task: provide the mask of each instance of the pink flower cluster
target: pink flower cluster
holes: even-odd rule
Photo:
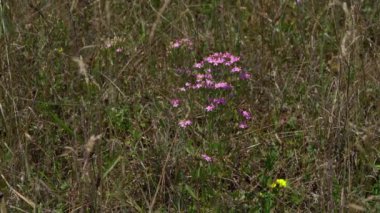
[[[239,110],[241,114],[246,120],[250,120],[252,117],[251,113],[245,110]]]
[[[244,129],[248,128],[248,125],[246,121],[243,121],[239,123],[239,127],[240,129]]]
[[[240,57],[234,55],[228,52],[218,52],[210,55],[206,57],[201,61],[194,64],[193,66],[194,68],[199,69],[203,68],[207,63],[213,65],[214,67],[217,66],[221,65],[230,66],[240,61]],[[251,75],[247,72],[243,72],[240,66],[235,66],[230,69],[231,74],[232,73],[240,73],[240,79],[242,80],[246,80],[251,78]],[[211,72],[211,68],[205,71]]]
[[[212,54],[207,57],[204,58],[204,61],[215,66],[217,66],[221,64],[223,64],[227,66],[229,66],[239,61],[241,57],[237,57],[227,52],[221,53],[223,52],[218,52]],[[201,61],[200,63],[202,63]]]
[[[190,120],[182,120],[178,123],[180,127],[185,128],[188,126],[192,125],[192,121]]]
[[[227,101],[223,98],[213,98],[215,99],[211,99],[211,102],[209,99],[210,104],[205,107],[205,110],[208,112],[214,111],[218,106],[219,105],[224,105],[226,102]]]
[[[213,104],[211,104],[207,106],[206,105],[205,109],[207,112],[211,112],[212,111],[217,107]]]
[[[212,158],[206,154],[202,154],[201,156],[204,160],[208,162],[212,162]]]
[[[211,74],[197,74],[196,77],[196,83],[193,84],[189,82],[186,82],[184,87],[179,88],[180,91],[185,91],[189,89],[199,89],[203,88],[210,89],[216,89],[229,90],[233,88],[233,87],[230,83],[222,81],[223,82],[215,82]]]
[[[184,39],[178,39],[174,41],[170,42],[169,48],[172,49],[176,49],[182,47],[187,47],[191,49],[193,47],[193,43],[190,39],[186,38],[182,38]]]
[[[217,89],[225,89],[227,90],[232,88],[232,87],[229,83],[225,82],[217,82],[219,83],[215,83],[214,88]]]
[[[247,80],[251,78],[251,74],[248,73],[248,72],[245,72],[241,73],[239,77],[240,77],[241,80]]]
[[[180,104],[180,100],[178,99],[172,99],[170,102],[172,106],[176,108],[177,106],[178,108]]]
[[[212,99],[212,101],[213,103],[218,105],[222,105],[226,104],[226,99],[224,98],[216,98]]]
[[[231,70],[232,73],[239,73],[241,70],[241,68],[236,66],[237,67],[233,67]]]
[[[200,90],[209,93],[208,95],[212,97],[214,93],[219,95],[228,95],[225,97],[233,97],[234,85],[237,80],[246,80],[251,78],[251,74],[243,70],[238,64],[241,58],[228,52],[216,52],[205,57],[200,61],[193,64],[193,71],[185,72],[194,80],[186,82],[181,88],[177,89],[182,92],[185,92],[189,90]],[[227,101],[224,97],[220,97],[218,98],[209,98],[208,103],[204,106],[204,110],[207,112],[215,111],[221,105],[225,105]],[[170,48],[172,49],[179,48],[183,46],[192,47],[193,43],[188,39],[180,39],[170,43]],[[240,114],[244,117],[244,121],[239,124],[239,128],[243,129],[248,128],[247,121],[251,119],[251,115],[250,112],[243,110],[239,110]],[[180,127],[185,128],[193,124],[191,120],[181,120],[178,124]],[[172,99],[170,102],[173,107],[179,107],[181,103],[180,99]],[[207,161],[205,156],[201,156]]]
[[[240,109],[239,111],[242,116],[243,116],[245,120],[239,123],[239,128],[244,129],[248,128],[248,126],[247,121],[252,119],[252,116],[250,112],[245,110]]]

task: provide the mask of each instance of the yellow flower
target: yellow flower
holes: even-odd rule
[[[275,182],[270,185],[271,188],[275,188],[277,185],[277,183]]]
[[[287,181],[284,179],[277,179],[276,182],[279,186],[279,187],[283,187],[283,188],[287,187]]]
[[[271,184],[270,187],[271,188],[276,188],[277,186],[282,188],[286,188],[287,186],[287,180],[283,179],[276,179],[276,181]]]

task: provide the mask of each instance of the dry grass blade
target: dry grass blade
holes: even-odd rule
[[[103,134],[100,134],[96,136],[94,135],[92,135],[89,140],[88,140],[84,146],[84,154],[85,160],[89,160],[88,159],[91,155],[93,152],[96,142],[101,139],[102,135]]]
[[[12,187],[8,182],[2,174],[1,176],[6,184],[13,193],[15,194],[24,201],[31,207],[32,207],[34,211],[36,208],[36,204],[30,199],[23,195]]]
[[[152,26],[149,37],[149,43],[153,43],[151,42],[153,41],[156,29],[158,26],[160,22],[164,12],[169,4],[171,0],[165,0],[164,4],[163,5],[158,12],[157,15],[156,19]]]
[[[78,64],[79,70],[78,68],[78,73],[83,76],[84,76],[86,83],[87,85],[89,82],[89,78],[87,70],[87,65],[84,63],[83,58],[82,56],[78,57],[72,57],[72,60]]]
[[[2,105],[0,102],[0,109],[1,117],[2,119],[0,120],[2,120],[5,127],[5,129],[7,129],[6,122],[6,120],[4,110]]]
[[[166,167],[168,162],[170,158],[171,152],[171,150],[173,146],[173,144],[172,144],[168,152],[163,166],[161,172],[160,178],[158,182],[156,190],[153,198],[149,206],[149,213],[153,212],[154,205],[155,205],[158,194],[160,192],[161,188],[161,184],[163,183],[166,173]]]
[[[349,208],[354,210],[357,211],[362,212],[366,212],[366,208],[353,203],[350,203],[348,206]]]
[[[88,164],[92,154],[97,141],[101,139],[102,135],[103,134],[96,135],[98,136],[92,135],[88,140],[84,146],[84,158],[83,169],[83,174],[84,176],[88,176]]]
[[[7,213],[7,212],[5,201],[4,194],[1,192],[0,193],[0,213]]]

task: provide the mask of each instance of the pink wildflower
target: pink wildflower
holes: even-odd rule
[[[213,76],[211,75],[213,74],[208,73],[204,74],[204,77],[207,79],[211,79],[209,80],[213,79]]]
[[[173,107],[178,107],[180,104],[180,100],[178,99],[172,99],[170,102]]]
[[[184,39],[178,39],[173,42],[170,42],[170,46],[168,46],[172,49],[180,48],[182,46],[190,48],[192,48],[193,44],[193,43],[190,39],[186,38],[182,38]]]
[[[239,67],[235,67],[231,69],[232,74],[233,73],[237,73],[241,71],[241,68]]]
[[[118,53],[122,52],[122,48],[117,48],[116,51]]]
[[[196,81],[198,82],[202,81],[205,77],[205,75],[203,74],[196,74]]]
[[[179,87],[179,91],[184,92],[186,91],[186,88],[185,87],[181,87],[180,89]]]
[[[183,128],[187,128],[186,127],[191,125],[192,123],[192,121],[190,120],[183,120],[179,121],[179,126]]]
[[[213,88],[215,83],[214,81],[207,79],[206,80],[206,87],[211,88]]]
[[[215,83],[214,88],[217,89],[231,89],[232,88],[231,85],[226,82],[218,82],[220,83]]]
[[[199,89],[203,87],[204,85],[202,83],[198,83],[194,85],[191,87],[194,89]]]
[[[214,53],[205,58],[204,57],[204,61],[208,62],[209,64],[213,64],[214,66],[218,66],[219,64],[223,64],[227,66],[229,66],[240,60],[240,57],[235,56],[230,53],[226,52],[224,53]]]
[[[240,60],[240,57],[235,56],[230,53],[228,53],[228,52],[224,54],[224,57],[228,58],[229,60],[224,63],[226,66],[229,66]]]
[[[194,68],[198,68],[199,69],[203,67],[204,66],[204,62],[198,62],[200,63],[195,63],[194,66]]]
[[[207,112],[211,112],[212,111],[216,108],[214,104],[211,104],[206,107],[205,108]]]
[[[212,161],[212,158],[206,154],[202,154],[201,156],[205,161],[210,162]]]
[[[226,102],[225,98],[215,98],[215,100],[214,98],[212,102],[218,105],[222,105],[226,104]]]
[[[240,110],[241,115],[247,120],[250,120],[252,117],[251,113],[247,111],[243,110]]]
[[[209,56],[205,58],[205,62],[206,61],[209,63],[214,65],[215,66],[216,66],[225,62],[225,58],[224,58],[222,53],[215,53],[211,55],[209,55]]]
[[[240,59],[240,57],[238,57],[231,55],[230,57],[230,61],[232,64],[239,61]]]
[[[244,121],[239,123],[239,127],[240,129],[244,129],[248,128],[248,126],[246,122]]]
[[[171,48],[179,48],[180,47],[180,43],[176,41],[176,42],[171,43]]]
[[[242,80],[246,80],[251,78],[251,74],[247,72],[242,73],[240,75],[240,79]]]

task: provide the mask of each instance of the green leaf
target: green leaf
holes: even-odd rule
[[[102,178],[103,179],[110,173],[117,164],[122,158],[123,157],[119,156],[117,158],[106,171],[103,175]]]
[[[195,199],[198,200],[198,198],[191,187],[190,186],[186,184],[185,187],[186,191]]]

